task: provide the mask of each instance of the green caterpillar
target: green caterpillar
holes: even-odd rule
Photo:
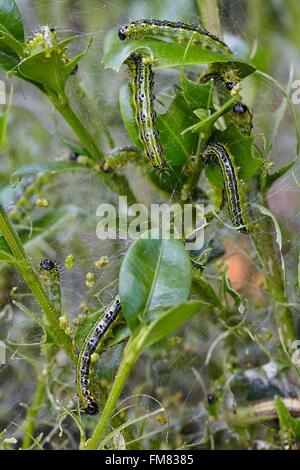
[[[118,169],[131,161],[135,161],[139,155],[138,149],[134,146],[130,146],[128,147],[119,147],[114,149],[105,156],[105,161],[102,166],[102,171],[109,173],[114,171]]]
[[[231,93],[238,93],[240,90],[240,79],[234,66],[231,62],[225,63],[217,62],[210,65],[208,69],[205,73],[201,75],[200,80],[200,84],[205,84],[212,79],[216,84],[222,83]]]
[[[61,286],[60,275],[57,266],[51,261],[45,259],[41,261],[39,271],[42,282],[50,300],[54,310],[57,316],[59,316],[61,312],[61,305],[62,307],[61,298]]]
[[[228,208],[233,225],[238,228],[241,233],[247,234],[248,232],[244,222],[241,206],[241,197],[239,193],[239,188],[237,174],[233,163],[233,159],[223,144],[217,143],[209,144],[202,155],[205,163],[211,163],[217,161],[220,166],[224,182],[224,187]]]
[[[120,298],[116,296],[112,303],[104,311],[100,319],[96,321],[87,337],[79,354],[77,365],[77,391],[81,404],[81,408],[86,414],[93,415],[97,414],[99,411],[99,407],[91,391],[92,356],[97,350],[101,341],[108,331],[110,326],[116,319],[121,308]]]
[[[144,57],[140,54],[134,53],[125,61],[133,75],[132,86],[133,102],[135,110],[135,116],[139,131],[139,136],[144,148],[145,153],[154,169],[159,171],[163,171],[167,168],[167,164],[163,157],[163,150],[159,140],[159,130],[154,126],[156,115],[154,108],[154,98],[153,94],[154,76],[151,65],[152,59],[148,57]]]
[[[120,27],[118,34],[120,40],[131,39],[138,39],[146,36],[155,37],[161,37],[173,40],[179,42],[184,42],[192,44],[199,44],[204,48],[223,55],[232,55],[231,51],[225,43],[219,38],[198,25],[181,22],[175,22],[166,20],[146,19],[132,21],[130,24]]]

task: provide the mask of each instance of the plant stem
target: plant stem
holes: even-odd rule
[[[21,241],[10,220],[2,206],[0,204],[0,233],[2,233],[13,255],[16,262],[15,264],[21,273],[36,299],[39,303],[49,323],[53,334],[56,338],[59,345],[63,347],[70,358],[74,360],[74,356],[72,344],[70,337],[66,335],[64,331],[60,326],[59,322],[51,303],[38,275],[25,251]]]
[[[55,107],[60,113],[73,130],[78,137],[83,147],[88,151],[89,155],[92,159],[96,161],[100,161],[103,157],[102,153],[99,149],[97,145],[89,132],[72,109],[70,105],[69,101],[66,96],[64,100],[60,100],[57,96],[47,92],[47,95]]]
[[[33,434],[34,430],[35,419],[39,411],[42,402],[44,398],[46,387],[46,376],[44,372],[38,375],[38,380],[36,389],[34,397],[32,402],[27,412],[26,420],[24,426],[24,435],[22,449],[24,450],[30,448],[32,441]]]
[[[219,13],[218,0],[197,0],[198,9],[202,20],[202,22],[205,28],[212,33],[217,35],[217,36],[221,37],[221,27]]]
[[[100,419],[90,439],[86,442],[85,447],[81,450],[93,450],[97,449],[101,437],[109,420],[111,417],[116,406],[118,400],[131,370],[138,358],[142,349],[138,336],[130,338],[123,353],[123,357],[116,376],[111,390]]]
[[[251,235],[251,239],[254,246],[262,267],[266,281],[269,293],[273,303],[275,319],[279,333],[288,352],[291,351],[293,342],[297,339],[291,311],[287,304],[288,302],[285,293],[284,277],[282,269],[280,256],[279,256],[277,243],[275,239],[273,222],[271,218],[260,214],[259,227],[256,232]],[[268,203],[266,195],[261,195],[261,204],[268,209]]]

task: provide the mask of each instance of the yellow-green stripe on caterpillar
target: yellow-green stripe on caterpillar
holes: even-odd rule
[[[51,261],[47,259],[43,259],[40,264],[39,273],[44,287],[48,295],[50,301],[56,314],[59,316],[61,313],[61,284],[60,275],[56,264]]]
[[[116,319],[121,308],[120,298],[116,296],[112,303],[105,309],[100,319],[96,321],[87,337],[79,354],[77,365],[77,391],[81,404],[81,408],[86,414],[93,415],[97,414],[99,411],[99,407],[91,390],[91,383],[92,361],[91,357],[96,351],[102,339],[108,331],[110,326]]]
[[[156,113],[154,109],[154,98],[153,94],[154,78],[151,63],[153,59],[141,55],[137,53],[132,53],[126,61],[126,62],[132,74],[132,94],[136,120],[139,131],[139,136],[144,148],[145,154],[149,160],[153,168],[159,171],[167,170],[167,164],[163,157],[163,150],[159,140],[159,132],[155,125]]]
[[[136,20],[127,25],[121,26],[118,33],[120,40],[131,39],[139,39],[147,36],[154,37],[161,37],[179,42],[185,42],[191,44],[198,44],[204,48],[223,55],[231,55],[232,53],[226,44],[219,38],[198,25],[181,22],[175,22],[166,20],[146,19],[139,20]]]
[[[237,172],[234,166],[233,159],[223,144],[217,143],[213,143],[208,145],[202,155],[205,163],[212,163],[216,161],[220,166],[224,182],[224,186],[227,203],[232,223],[242,233],[248,233],[244,223],[241,205],[241,198],[239,192],[239,185],[237,177]]]

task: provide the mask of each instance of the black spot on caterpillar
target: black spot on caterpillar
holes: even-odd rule
[[[229,154],[224,145],[219,143],[209,144],[203,153],[203,159],[205,163],[212,163],[217,161],[220,166],[224,182],[224,186],[228,208],[233,225],[238,228],[241,233],[248,233],[243,220],[243,216],[241,206],[241,199],[239,194],[237,172],[234,166],[233,159]]]
[[[153,94],[154,76],[151,65],[151,59],[140,54],[134,53],[125,61],[131,71],[133,77],[132,84],[132,90],[136,121],[139,129],[139,136],[144,148],[145,154],[149,160],[153,168],[159,171],[163,171],[168,167],[163,157],[163,150],[159,140],[159,132],[155,127],[155,123],[156,113],[154,109],[154,98]]]
[[[240,129],[242,133],[246,135],[250,135],[252,130],[253,126],[252,122],[253,116],[248,107],[244,104],[238,101],[232,110],[232,115],[233,119]]]
[[[61,286],[60,275],[56,264],[51,261],[47,259],[41,260],[39,271],[42,283],[48,295],[50,301],[57,316],[59,316],[61,312]]]
[[[90,332],[84,341],[84,345],[79,354],[77,365],[77,391],[81,404],[81,409],[86,413],[90,415],[98,414],[99,410],[99,407],[91,391],[91,382],[92,362],[91,357],[96,351],[100,342],[110,327],[117,317],[121,307],[120,299],[117,295],[112,303],[104,311],[100,319],[93,326]]]
[[[219,38],[198,25],[181,22],[175,22],[166,20],[146,19],[132,21],[130,24],[120,27],[118,34],[120,40],[131,39],[138,39],[147,36],[157,36],[166,38],[180,42],[188,42],[192,44],[198,44],[205,48],[221,54],[231,55],[232,53],[226,44]]]
[[[141,154],[135,146],[119,147],[114,149],[108,153],[105,157],[105,161],[102,166],[102,171],[109,173],[114,171],[118,169],[131,161],[133,161]]]

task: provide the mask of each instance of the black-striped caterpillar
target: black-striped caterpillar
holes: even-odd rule
[[[231,55],[232,53],[226,44],[219,38],[205,29],[195,24],[189,24],[182,22],[175,22],[166,20],[146,19],[132,21],[129,25],[121,26],[118,33],[120,40],[131,39],[138,39],[146,36],[155,37],[161,37],[173,40],[179,42],[184,42],[192,44],[198,44],[205,48],[224,55]]]
[[[208,145],[202,155],[205,163],[214,163],[216,160],[220,166],[224,182],[224,186],[227,203],[232,223],[236,227],[243,233],[248,233],[244,223],[241,205],[241,198],[239,192],[239,185],[235,168],[233,162],[233,158],[223,144],[217,143],[213,143]]]
[[[42,282],[45,289],[48,295],[50,301],[57,316],[59,316],[61,312],[61,284],[60,275],[56,264],[51,261],[45,259],[41,261],[39,271]]]
[[[77,391],[81,404],[81,409],[86,413],[90,415],[98,414],[99,410],[99,407],[92,393],[91,388],[92,356],[96,351],[100,342],[109,329],[110,325],[116,320],[121,307],[120,299],[117,295],[110,306],[106,308],[101,317],[93,326],[90,332],[85,339],[83,346],[79,354],[77,366]]]
[[[241,426],[249,426],[249,425],[271,420],[278,418],[278,412],[276,408],[274,399],[267,399],[263,400],[250,403],[250,404],[237,407],[234,411],[227,412],[226,418],[232,425]],[[296,417],[300,417],[300,403],[299,399],[289,398],[281,398],[281,400],[292,416]]]
[[[143,144],[144,150],[153,168],[159,171],[163,171],[167,168],[167,164],[163,157],[163,150],[159,140],[159,131],[155,128],[155,124],[156,113],[154,109],[154,97],[153,93],[154,79],[154,75],[151,64],[152,59],[137,53],[132,53],[126,62],[133,76],[132,85],[133,105],[134,103],[136,121],[138,126],[140,139]]]

